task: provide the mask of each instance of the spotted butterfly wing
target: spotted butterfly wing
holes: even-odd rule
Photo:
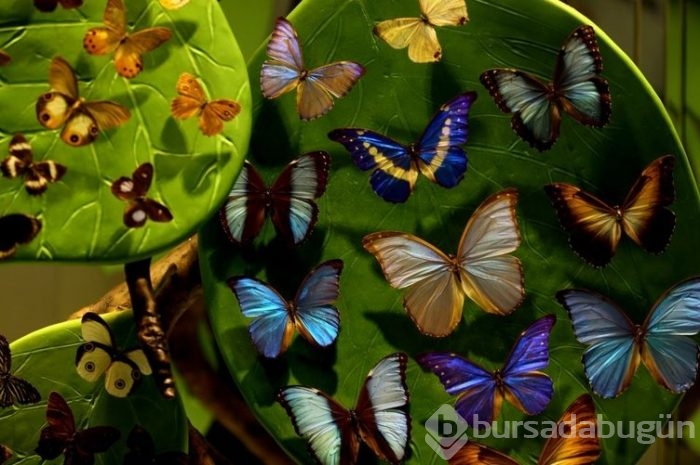
[[[220,133],[223,129],[223,123],[232,120],[240,111],[240,106],[237,102],[227,99],[220,99],[207,101],[204,90],[195,77],[188,73],[182,73],[177,82],[176,87],[178,94],[171,103],[171,114],[178,119],[185,119],[199,115],[199,127],[203,134],[210,136]]]
[[[156,454],[156,446],[150,434],[141,425],[137,425],[132,428],[127,439],[127,446],[128,450],[123,459],[123,465],[186,465],[188,462],[188,455],[182,452],[169,451]]]
[[[531,415],[539,414],[547,407],[553,395],[553,384],[551,379],[540,371],[548,366],[549,358],[549,337],[556,318],[552,315],[548,315],[536,321],[520,334],[503,367],[496,372],[490,372],[465,358],[453,353],[433,352],[422,355],[417,359],[420,365],[436,374],[440,379],[448,394],[458,396],[455,408],[471,427],[481,423],[490,423],[499,416],[503,399],[507,400],[522,412]]]
[[[46,191],[49,182],[55,182],[61,179],[67,171],[66,167],[53,161],[33,162],[32,157],[31,147],[25,137],[21,134],[16,134],[12,139],[9,146],[10,156],[4,159],[0,164],[0,170],[4,176],[12,179],[20,176],[24,178],[26,191],[31,195],[39,195]]]
[[[32,384],[25,380],[11,374],[11,353],[8,341],[4,336],[0,335],[0,408],[6,408],[16,404],[30,404],[38,402],[41,398],[39,392]]]
[[[647,166],[630,190],[621,206],[611,206],[593,195],[574,185],[563,183],[556,183],[545,186],[545,191],[551,200],[563,229],[569,233],[569,242],[573,250],[588,263],[598,267],[607,265],[614,256],[623,233],[648,252],[657,254],[663,252],[668,245],[675,227],[675,214],[667,208],[676,199],[673,181],[674,156],[666,155],[655,160]]]
[[[172,214],[166,206],[146,196],[151,185],[154,171],[153,165],[149,163],[143,163],[136,168],[131,177],[122,177],[113,182],[111,188],[113,194],[119,199],[128,201],[123,217],[123,221],[126,226],[130,228],[141,227],[145,225],[147,219],[158,222],[170,222],[173,218]]]
[[[9,214],[4,216],[0,217],[0,260],[11,257],[16,251],[18,245],[31,242],[37,235],[40,231],[42,227],[41,221],[36,218],[22,214]]]
[[[344,128],[333,130],[327,135],[330,139],[340,143],[349,151],[355,164],[362,170],[373,170],[370,180],[373,190],[386,201],[397,203],[405,202],[413,190],[420,170],[429,180],[445,188],[452,188],[462,180],[467,167],[467,155],[461,147],[468,139],[468,112],[476,97],[476,92],[467,92],[458,96],[441,106],[428,125],[417,143],[409,147],[397,142],[390,138],[366,129]]]
[[[43,12],[52,12],[56,9],[59,4],[65,9],[71,9],[80,7],[83,3],[83,0],[34,0],[33,2],[35,7],[39,10]]]
[[[317,462],[323,465],[350,465],[357,462],[361,440],[381,459],[397,465],[405,456],[410,436],[410,416],[408,412],[409,393],[406,384],[406,372],[407,356],[401,352],[384,357],[370,372],[361,389],[357,405],[351,412],[326,394],[317,389],[300,386],[293,386],[282,389],[278,395],[278,401],[284,406],[294,425],[296,432],[307,441],[311,453]]]

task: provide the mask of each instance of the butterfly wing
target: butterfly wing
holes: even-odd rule
[[[22,134],[15,134],[11,140],[9,146],[9,151],[10,155],[4,159],[0,164],[0,170],[4,176],[12,179],[25,174],[32,163],[32,157],[31,146]]]
[[[442,55],[442,50],[433,26],[420,18],[398,18],[383,21],[377,24],[373,30],[374,34],[382,39],[395,49],[402,49],[408,47],[408,51],[409,59],[416,63],[426,63],[439,61]]]
[[[126,37],[117,48],[114,57],[114,62],[117,73],[126,78],[131,79],[140,73],[143,69],[143,54],[153,50],[170,39],[172,34],[170,29],[163,27],[155,27],[138,31]]]
[[[577,340],[588,346],[582,357],[586,375],[594,392],[605,398],[616,397],[629,386],[639,363],[639,351],[634,339],[635,327],[626,315],[611,301],[605,297],[592,291],[571,289],[557,292],[556,298],[569,313]]]
[[[267,189],[263,180],[253,165],[245,161],[240,173],[225,202],[223,207],[220,211],[220,221],[227,236],[233,243],[238,245],[249,242],[260,233],[265,220],[267,207],[266,208]]]
[[[347,465],[356,463],[359,450],[359,440],[353,430],[350,412],[324,393],[316,389],[300,386],[291,386],[283,389],[278,393],[277,400],[284,407],[292,421],[297,434],[306,440],[311,453],[318,463],[325,465]]]
[[[545,186],[545,190],[553,205],[559,221],[563,229],[569,233],[569,243],[572,249],[582,258],[591,265],[598,267],[607,265],[615,254],[622,232],[622,228],[617,220],[617,212],[606,203],[589,193],[576,186],[564,183],[553,183]]]
[[[145,196],[150,188],[153,179],[154,169],[152,163],[143,163],[134,170],[131,178],[127,177],[121,177],[112,183],[111,188],[113,195],[122,200],[132,200]]]
[[[111,330],[108,324],[100,317],[96,314],[88,312],[82,317],[81,324],[81,333],[82,337],[86,342],[79,347],[76,354],[76,368],[79,375],[88,382],[96,382],[109,368],[113,361],[115,352],[115,341]]]
[[[261,89],[265,98],[273,99],[296,88],[300,81],[301,74],[304,69],[303,57],[297,35],[291,23],[283,18],[278,18],[272,33],[267,49],[268,60],[263,63],[260,76]]]
[[[9,343],[5,337],[0,334],[0,375],[4,375],[10,373],[11,367],[11,352],[10,348]]]
[[[363,247],[377,258],[384,274],[392,287],[399,289],[407,288],[404,299],[404,306],[421,333],[437,337],[447,336],[455,329],[461,319],[464,297],[448,256],[427,242],[413,235],[397,232],[378,232],[363,237]]]
[[[110,53],[116,50],[127,36],[126,9],[123,0],[108,0],[103,17],[104,26],[89,29],[83,39],[83,47],[89,53],[93,55],[102,55]]]
[[[169,209],[164,205],[154,200],[149,198],[145,198],[140,201],[141,207],[146,216],[152,221],[159,222],[168,222],[173,220],[173,216]]]
[[[429,23],[435,26],[457,26],[465,24],[468,20],[467,8],[465,0],[419,0],[421,11],[427,19]]]
[[[460,415],[470,426],[474,426],[477,421],[490,423],[499,415],[501,406],[502,396],[496,394],[497,386],[493,374],[474,363],[456,354],[439,352],[431,352],[418,357],[417,361],[422,367],[431,371],[439,378],[448,394],[458,397],[455,408]]]
[[[115,102],[109,101],[94,101],[90,102],[85,102],[83,106],[85,110],[94,120],[100,130],[105,130],[122,125],[128,121],[131,115],[128,109],[124,106]]]
[[[48,187],[48,183],[58,181],[65,175],[67,168],[63,165],[50,160],[45,162],[34,163],[31,168],[27,173],[25,177],[25,190],[31,195],[39,195],[46,191]]]
[[[249,332],[253,342],[259,353],[268,358],[275,358],[287,349],[294,333],[294,324],[289,315],[288,303],[277,291],[267,284],[257,279],[244,277],[236,277],[228,280],[228,284],[236,296],[243,315],[254,320],[249,324]]]
[[[459,96],[442,105],[425,130],[418,144],[418,157],[420,161],[419,166],[422,173],[432,181],[444,187],[449,188],[456,186],[463,178],[467,167],[467,155],[460,146],[467,142],[468,130],[468,112],[477,95],[474,91],[458,95]]]
[[[343,268],[343,260],[330,260],[311,270],[300,286],[294,301],[296,327],[302,336],[311,343],[325,347],[333,343],[337,339],[340,323],[340,317],[335,303],[339,295],[340,276]]]
[[[362,76],[365,72],[364,67],[358,63],[347,61],[341,61],[316,68],[308,72],[307,76],[299,82],[297,89],[297,108],[300,118],[305,122],[322,116],[332,109],[334,102],[333,98],[341,98],[347,94]]]
[[[240,105],[234,101],[225,99],[219,99],[206,103],[201,112],[199,120],[199,127],[203,134],[210,136],[216,135],[222,131],[224,122],[232,120],[240,111]]]
[[[199,114],[206,103],[206,95],[203,88],[194,76],[188,73],[182,73],[178,79],[176,86],[176,90],[178,94],[173,100],[171,104],[171,112],[173,117],[179,119],[186,119]]]
[[[696,277],[685,281],[674,287],[662,296],[649,314],[645,323],[646,333],[645,343],[642,348],[642,359],[656,381],[667,389],[675,393],[685,392],[694,384],[698,368],[698,346],[690,336],[696,335],[700,330],[700,278]]]
[[[328,136],[331,140],[341,143],[350,152],[353,162],[363,171],[374,169],[370,180],[373,190],[384,200],[395,203],[401,203],[406,201],[410,195],[416,183],[418,172],[412,161],[408,148],[390,138],[369,130],[349,128],[342,128],[331,131]]]
[[[525,296],[523,271],[520,259],[509,254],[519,247],[521,239],[516,213],[518,194],[517,190],[510,188],[492,195],[485,200],[472,215],[463,232],[459,247],[459,257],[461,282],[464,293],[485,311],[501,315],[506,315],[514,311],[522,302]]]
[[[126,356],[119,354],[118,359],[113,360],[106,370],[105,377],[105,390],[111,395],[118,398],[125,398],[130,394],[137,383],[141,378],[141,373],[136,365]]]
[[[73,437],[76,431],[75,421],[72,411],[63,397],[59,394],[55,392],[51,392],[48,397],[46,416],[48,425],[41,430],[39,442],[35,451],[43,460],[50,460],[56,458],[62,453]]]
[[[358,420],[360,435],[362,439],[380,459],[396,464],[403,460],[410,439],[411,419],[408,411],[409,395],[406,380],[407,355],[403,353],[395,353],[384,358],[370,371],[361,390],[355,410]]]
[[[38,402],[41,398],[38,391],[32,384],[25,380],[17,377],[10,374],[11,364],[11,353],[8,342],[4,336],[0,335],[0,408],[6,408],[16,403],[21,404],[30,404]]]
[[[448,460],[448,465],[520,465],[519,463],[506,455],[487,446],[477,443],[473,441],[469,441],[450,458]]]
[[[308,153],[289,163],[271,187],[270,192],[271,203],[270,214],[274,226],[278,234],[290,243],[298,244],[304,241],[311,233],[316,223],[318,215],[318,207],[314,200],[320,197],[326,190],[330,168],[330,158],[326,152],[319,151]]]
[[[14,254],[18,244],[24,244],[33,240],[40,231],[42,227],[41,221],[33,217],[21,214],[11,214],[0,217],[0,260],[8,258]]]
[[[74,72],[70,65],[61,57],[56,57],[52,59],[49,69],[49,79],[50,91],[40,96],[36,104],[36,115],[40,124],[49,129],[55,129],[61,126],[71,114],[73,106],[79,97],[77,80]]]

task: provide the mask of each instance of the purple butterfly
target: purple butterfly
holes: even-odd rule
[[[541,413],[548,405],[553,395],[553,384],[551,379],[540,371],[548,366],[549,358],[549,337],[556,319],[555,315],[547,315],[534,323],[521,333],[510,353],[504,366],[492,372],[488,371],[476,364],[456,354],[433,352],[418,357],[418,362],[425,368],[430,370],[438,376],[449,394],[458,396],[455,408],[470,426],[474,427],[484,423],[489,424],[498,416],[504,398],[525,414],[534,415]]]

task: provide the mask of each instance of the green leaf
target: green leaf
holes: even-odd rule
[[[28,245],[19,247],[17,260],[67,260],[128,261],[152,255],[177,243],[190,235],[219,206],[239,169],[247,149],[251,122],[250,92],[243,58],[216,0],[194,0],[175,12],[163,9],[156,0],[127,1],[130,32],[156,26],[169,27],[173,37],[155,50],[144,54],[144,71],[131,80],[117,76],[111,56],[93,56],[84,51],[82,41],[87,29],[101,26],[105,2],[88,1],[79,10],[58,10],[49,14],[36,11],[30,2],[1,2],[0,7],[0,47],[12,56],[12,63],[0,69],[0,153],[6,153],[12,134],[22,132],[30,139],[35,160],[53,160],[68,167],[67,174],[39,197],[28,196],[20,179],[0,179],[0,215],[18,212],[38,216],[44,224],[41,233]],[[77,72],[81,95],[88,100],[112,100],[129,107],[132,116],[124,126],[102,132],[93,144],[76,148],[61,142],[58,130],[48,131],[38,123],[34,108],[38,97],[48,91],[49,60],[58,55],[64,57]],[[241,113],[225,125],[221,135],[205,137],[197,127],[197,118],[177,122],[170,115],[170,102],[176,95],[175,83],[182,72],[189,72],[199,77],[209,97],[233,99],[242,106]],[[155,168],[154,182],[147,195],[168,206],[175,217],[170,223],[147,222],[144,228],[128,229],[121,220],[127,203],[116,198],[110,191],[111,182],[123,176],[131,176],[135,168],[143,162],[151,162]]]
[[[354,405],[366,374],[380,358],[399,349],[412,357],[430,350],[453,350],[493,370],[502,365],[517,335],[536,318],[553,312],[558,318],[550,341],[551,362],[547,372],[555,382],[555,396],[545,412],[532,420],[558,420],[566,407],[589,388],[580,360],[584,348],[575,339],[567,314],[553,298],[558,290],[573,287],[591,288],[612,297],[639,323],[664,290],[695,273],[700,224],[698,195],[686,156],[657,97],[637,69],[603,31],[597,30],[605,69],[614,100],[611,123],[603,129],[586,128],[565,115],[560,139],[549,153],[531,150],[510,128],[510,117],[501,113],[478,79],[486,68],[515,67],[551,80],[559,47],[574,28],[590,21],[558,1],[472,0],[468,3],[471,21],[463,27],[437,28],[444,55],[440,63],[422,66],[408,61],[406,50],[394,50],[370,33],[377,20],[418,15],[418,2],[306,0],[289,17],[297,29],[309,68],[344,58],[365,64],[367,72],[360,82],[326,117],[305,124],[298,120],[293,94],[269,103],[254,91],[254,129],[249,156],[270,183],[288,161],[309,150],[329,150],[333,163],[328,189],[319,202],[320,220],[308,243],[290,252],[278,246],[269,223],[255,253],[241,253],[228,243],[216,220],[209,223],[201,237],[201,261],[213,328],[228,366],[246,398],[268,429],[297,461],[310,461],[303,440],[297,437],[283,408],[274,401],[276,390],[292,383],[318,387],[349,408]],[[455,251],[464,226],[474,209],[490,194],[512,185],[520,191],[518,214],[524,242],[516,253],[524,263],[527,299],[519,310],[505,318],[485,314],[469,301],[464,308],[464,321],[450,337],[438,340],[420,335],[402,308],[402,292],[389,287],[373,257],[361,248],[362,236],[376,231],[395,230],[414,233],[449,253]],[[677,199],[673,207],[679,221],[669,249],[661,256],[651,256],[624,238],[611,265],[598,271],[582,262],[568,247],[567,236],[560,228],[543,186],[554,181],[573,182],[607,199],[621,201],[643,168],[662,154],[675,154]],[[465,179],[454,189],[444,190],[421,177],[411,198],[403,205],[386,204],[371,191],[368,174],[360,171],[340,145],[330,142],[325,134],[337,127],[367,127],[408,143],[417,139],[439,105],[467,89],[480,94],[470,113],[469,166]],[[271,283],[289,299],[308,269],[331,257],[345,260],[340,296],[341,330],[336,346],[327,350],[313,348],[299,337],[278,361],[264,361],[256,354],[247,331],[248,322],[224,280],[238,274],[254,275]],[[595,397],[597,411],[608,421],[631,421],[658,421],[661,414],[671,411],[681,398],[662,390],[641,367],[628,391],[612,401]],[[408,370],[413,425],[409,464],[442,462],[425,442],[424,422],[444,403],[454,403],[435,376],[411,361]],[[604,440],[601,463],[634,464],[648,445],[613,436]],[[539,454],[545,438],[524,439],[479,439],[529,464]],[[264,51],[248,64],[252,83],[257,82]],[[510,405],[506,405],[499,421],[527,419]]]
[[[13,374],[32,383],[41,394],[42,399],[38,404],[0,409],[0,443],[11,448],[15,453],[7,464],[20,463],[27,465],[43,463],[63,463],[62,456],[54,460],[45,462],[33,452],[37,446],[41,429],[46,425],[46,403],[50,392],[56,391],[65,398],[72,410],[78,429],[101,425],[108,425],[118,428],[122,434],[120,440],[104,454],[99,454],[96,463],[104,465],[122,465],[123,456],[126,451],[126,438],[135,425],[141,425],[152,435],[158,452],[171,451],[187,451],[187,420],[181,403],[178,399],[168,400],[162,397],[152,376],[145,376],[128,397],[121,399],[109,395],[104,388],[104,376],[95,383],[84,381],[78,374],[75,367],[76,350],[85,342],[80,335],[80,320],[73,320],[44,328],[22,338],[11,344]],[[131,312],[126,311],[103,316],[112,329],[119,349],[129,349],[137,346],[135,329]]]

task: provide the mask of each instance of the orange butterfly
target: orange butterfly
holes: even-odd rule
[[[114,52],[114,62],[117,73],[126,78],[133,78],[143,70],[143,54],[156,48],[171,38],[171,30],[164,27],[156,27],[140,30],[130,35],[127,31],[126,9],[123,0],[108,0],[103,19],[104,27],[93,28],[87,31],[83,41],[84,49],[92,55],[102,55]]]
[[[598,198],[576,186],[563,183],[556,183],[545,186],[545,190],[553,203],[561,225],[570,235],[570,245],[579,256],[592,265],[599,267],[607,265],[615,253],[623,232],[648,252],[657,254],[663,252],[669,243],[675,227],[675,214],[666,207],[673,203],[675,196],[673,180],[673,170],[676,159],[671,155],[666,155],[655,160],[647,166],[630,190],[622,205],[611,206]]]
[[[223,129],[223,122],[230,121],[240,112],[241,108],[239,104],[233,100],[221,99],[207,101],[204,90],[195,77],[188,73],[182,73],[177,82],[176,88],[179,95],[172,100],[171,107],[172,116],[182,120],[199,115],[199,128],[205,135],[210,136],[220,133]]]
[[[61,139],[66,143],[73,146],[81,146],[93,142],[97,137],[100,131],[124,124],[130,117],[130,112],[126,107],[111,101],[86,101],[79,96],[77,79],[71,66],[61,57],[55,57],[50,64],[49,77],[50,91],[40,96],[36,104],[36,115],[40,124],[49,129],[56,129],[62,126]]]
[[[557,424],[555,434],[548,438],[537,461],[537,465],[586,465],[593,464],[600,457],[600,447],[597,428],[595,407],[589,394],[584,394],[575,400],[567,409]],[[448,460],[448,465],[519,465],[515,460],[489,447],[470,441]]]
[[[11,60],[11,56],[6,52],[4,50],[0,50],[0,66],[3,66],[9,64]]]

